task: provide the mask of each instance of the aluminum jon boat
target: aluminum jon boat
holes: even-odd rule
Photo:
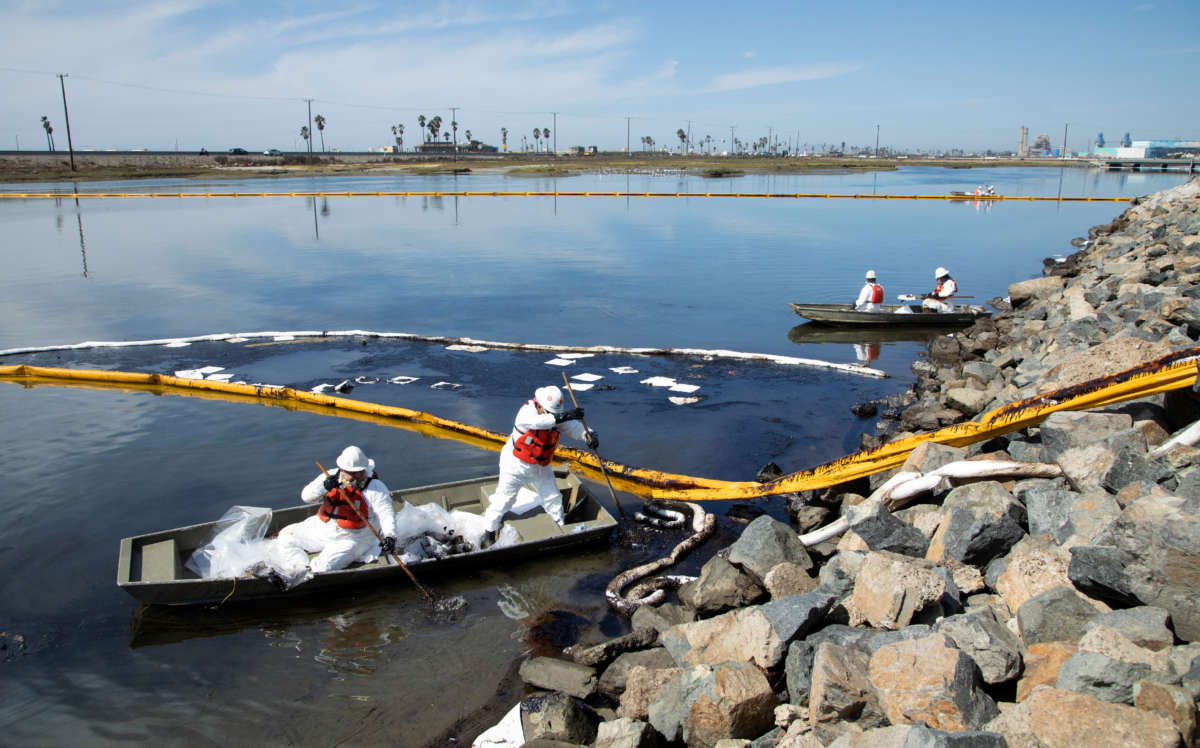
[[[852,304],[814,304],[790,303],[790,307],[798,315],[820,324],[846,326],[882,326],[943,327],[966,326],[983,317],[990,317],[991,313],[979,306],[960,306],[958,311],[947,313],[925,311],[920,304],[881,305],[882,311],[873,312],[857,311]]]
[[[209,541],[218,522],[210,522],[121,539],[116,584],[142,603],[176,605],[304,595],[312,592],[355,585],[412,585],[403,569],[389,557],[335,571],[317,573],[309,580],[290,589],[281,591],[267,579],[247,575],[236,578],[203,579],[184,565],[195,549]],[[557,467],[555,473],[567,512],[566,523],[561,528],[539,508],[520,516],[507,515],[505,523],[517,530],[521,541],[510,545],[416,561],[405,565],[418,577],[486,564],[491,567],[501,563],[606,540],[618,523],[573,472]],[[443,509],[483,514],[498,477],[493,476],[392,491],[393,501],[401,499],[417,506],[436,501]],[[270,537],[283,527],[302,520],[316,512],[319,504],[305,505],[274,511],[266,535]]]

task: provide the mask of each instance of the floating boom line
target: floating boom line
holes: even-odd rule
[[[496,349],[553,353],[584,353],[608,355],[707,357],[746,361],[759,361],[778,364],[819,368],[878,378],[887,378],[887,372],[858,364],[847,364],[776,354],[745,352],[722,349],[585,346],[527,343],[482,340],[474,338],[360,330],[307,330],[303,331],[273,331],[207,334],[198,336],[129,341],[89,341],[72,344],[16,348],[0,350],[0,356],[73,350],[150,346],[181,346],[199,342],[225,342],[238,343],[256,339],[283,340],[290,342],[298,339],[357,337],[409,341]]]
[[[687,500],[743,500],[829,487],[901,465],[914,448],[925,442],[962,446],[1038,424],[1053,412],[1096,408],[1196,385],[1200,346],[1176,352],[1126,370],[1001,406],[970,421],[911,436],[767,482],[732,482],[662,472],[603,461],[610,480],[622,490],[646,498]],[[159,374],[19,366],[0,366],[0,379],[28,386],[59,385],[128,390],[250,402],[367,421],[412,430],[432,437],[449,438],[494,450],[501,449],[508,434],[501,434],[418,411],[267,385],[253,385],[189,379]],[[603,477],[596,457],[590,452],[562,446],[556,452],[556,461],[572,465],[594,481]]]

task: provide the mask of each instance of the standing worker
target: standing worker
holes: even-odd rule
[[[935,290],[925,295],[922,303],[924,310],[945,313],[954,312],[954,305],[950,300],[957,292],[957,284],[950,276],[949,272],[943,267],[938,267],[935,271],[935,279],[937,283]]]
[[[865,277],[865,283],[855,303],[855,310],[873,312],[882,311],[880,306],[884,298],[884,288],[876,282],[876,274],[874,270],[867,270]]]
[[[515,505],[519,488],[526,486],[535,492],[544,509],[559,526],[564,523],[562,496],[554,477],[551,461],[562,432],[594,449],[598,446],[598,439],[594,431],[588,429],[581,423],[583,408],[565,409],[562,391],[555,385],[538,388],[533,395],[517,412],[513,430],[501,451],[499,463],[500,474],[495,492],[489,498],[489,504],[484,514],[494,543],[506,513]]]
[[[395,553],[395,511],[388,487],[378,478],[373,461],[357,446],[347,446],[336,460],[336,469],[318,476],[301,490],[301,498],[306,503],[321,503],[318,513],[298,523],[285,526],[278,535],[281,559],[290,572],[309,567],[314,573],[345,568],[355,561],[371,562],[382,553]],[[366,523],[373,525],[383,539],[380,543]],[[309,552],[319,553],[310,563],[308,557]]]

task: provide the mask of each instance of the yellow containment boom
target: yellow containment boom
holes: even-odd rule
[[[1200,346],[1170,354],[1133,368],[999,407],[973,420],[905,438],[768,482],[731,482],[662,472],[604,461],[608,476],[617,488],[642,497],[694,501],[743,500],[828,487],[900,466],[915,447],[926,441],[959,447],[1038,424],[1053,412],[1092,409],[1195,385],[1200,351]],[[0,366],[0,381],[12,381],[26,386],[59,385],[125,390],[249,402],[373,422],[406,429],[437,438],[448,438],[499,451],[508,436],[409,409],[266,385],[249,385],[144,373],[17,366]],[[597,459],[591,452],[561,446],[554,455],[557,462],[569,463],[594,481],[603,479]]]

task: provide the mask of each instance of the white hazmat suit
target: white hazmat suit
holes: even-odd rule
[[[487,521],[489,531],[496,532],[502,524],[504,515],[516,504],[519,489],[527,487],[535,493],[543,508],[557,524],[562,525],[564,521],[561,493],[556,484],[552,466],[526,462],[514,455],[514,441],[528,431],[555,430],[578,441],[586,441],[588,432],[580,420],[569,420],[557,424],[555,412],[539,412],[536,401],[530,399],[519,410],[515,418],[514,429],[502,449],[499,462],[500,474],[496,490],[489,498],[489,505],[483,516]],[[557,392],[557,387],[538,389],[539,393],[551,389]],[[561,392],[557,400],[561,404]]]
[[[937,284],[937,288],[922,301],[923,309],[944,313],[954,312],[954,305],[950,300],[957,292],[957,285],[944,268],[938,268],[935,277]]]
[[[354,529],[341,527],[336,520],[324,521],[316,514],[300,522],[284,527],[278,534],[280,560],[288,571],[297,572],[309,566],[314,573],[341,569],[356,561],[369,562],[379,557],[380,543],[369,527]],[[395,536],[395,512],[388,487],[378,477],[372,477],[361,490],[369,507],[368,522],[383,536]],[[301,500],[310,504],[323,502],[327,492],[323,486],[328,474],[320,474],[301,490]],[[367,460],[366,476],[374,476],[375,461]],[[319,552],[310,562],[307,554],[311,552]],[[335,469],[327,473],[336,477],[339,471]]]

